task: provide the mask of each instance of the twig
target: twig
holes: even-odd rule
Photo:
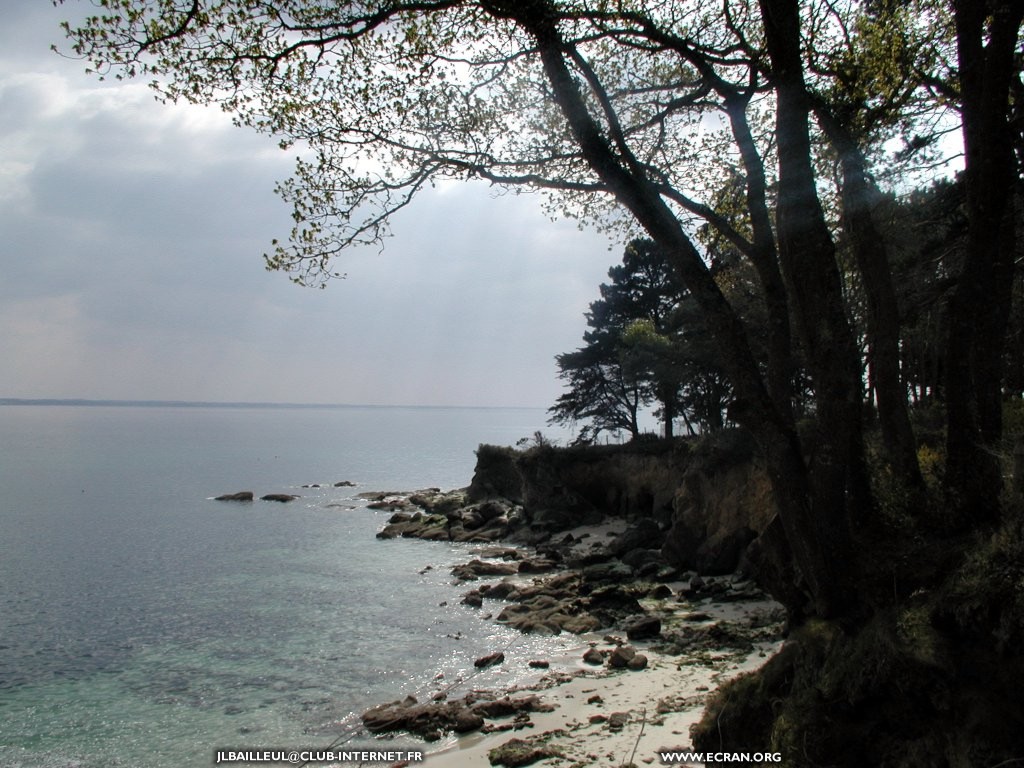
[[[644,732],[646,721],[646,707],[642,711],[642,717],[640,729],[638,733],[631,753],[628,761],[622,766],[632,765],[639,743]]]

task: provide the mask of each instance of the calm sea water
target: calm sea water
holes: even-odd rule
[[[465,588],[452,584],[448,569],[468,556],[467,545],[374,538],[389,515],[367,509],[354,496],[361,491],[465,486],[470,481],[478,443],[511,444],[543,427],[543,410],[351,407],[318,409],[0,406],[0,766],[7,768],[152,768],[211,764],[214,748],[320,748],[350,734],[362,708],[409,693],[427,693],[470,676],[475,657],[511,645],[510,662],[471,680],[474,686],[505,684],[527,672],[526,660],[563,651],[569,639],[527,638],[500,627],[457,603]],[[302,494],[291,504],[214,502],[211,496],[240,490]],[[355,489],[331,487],[343,479],[359,484]]]

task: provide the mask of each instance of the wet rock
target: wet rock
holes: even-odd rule
[[[588,613],[581,613],[564,619],[561,624],[562,630],[575,634],[581,634],[599,629],[602,626],[600,620]]]
[[[273,493],[259,497],[264,501],[270,501],[284,503],[292,501],[300,497],[296,496],[297,495],[278,493]]]
[[[413,506],[404,498],[386,498],[370,502],[366,505],[368,509],[378,510],[393,511],[407,509]]]
[[[583,661],[588,664],[596,666],[604,664],[604,656],[598,649],[591,647],[583,655]]]
[[[504,653],[500,652],[494,652],[496,653],[489,654],[474,661],[474,666],[481,669],[503,663],[505,658]]]
[[[464,701],[418,703],[412,696],[403,701],[397,701],[373,707],[362,714],[362,723],[372,733],[407,731],[419,735],[428,740],[438,740],[443,732],[450,731],[463,734],[483,726],[483,718],[467,709]]]
[[[500,562],[485,561],[474,559],[468,563],[457,565],[452,569],[452,575],[461,580],[475,580],[482,576],[510,575],[518,573],[518,564]]]
[[[517,588],[511,581],[503,581],[490,586],[485,590],[481,589],[482,595],[488,599],[505,599]]]
[[[222,501],[237,501],[250,502],[254,500],[254,494],[250,491],[242,491],[234,493],[225,494],[215,497],[215,500]]]

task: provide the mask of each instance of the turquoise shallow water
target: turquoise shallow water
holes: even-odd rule
[[[374,538],[388,514],[368,510],[353,496],[360,491],[465,486],[472,474],[474,448],[481,442],[510,444],[544,426],[544,411],[521,409],[338,408],[305,409],[7,406],[0,411],[0,765],[14,768],[209,765],[216,747],[321,748],[352,731],[353,714],[376,702],[454,682],[471,674],[473,659],[513,643],[524,661],[487,671],[473,685],[504,684],[527,672],[525,658],[558,652],[569,640],[524,638],[483,619],[477,612],[457,604],[464,587],[453,585],[447,569],[469,555],[465,545]],[[214,502],[212,496],[241,489],[302,494],[291,504]],[[341,479],[358,483],[356,488],[332,488]]]

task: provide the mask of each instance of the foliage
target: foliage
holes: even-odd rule
[[[584,423],[582,438],[593,441],[601,431],[624,430],[635,440],[639,435],[638,413],[641,408],[658,402],[666,438],[673,436],[673,421],[683,419],[690,434],[722,428],[729,388],[718,360],[717,352],[692,297],[678,286],[667,260],[651,239],[636,239],[625,248],[622,264],[609,268],[610,282],[600,285],[601,299],[591,303],[587,318],[588,330],[584,335],[585,347],[556,357],[561,377],[569,388],[550,410],[553,423]]]

